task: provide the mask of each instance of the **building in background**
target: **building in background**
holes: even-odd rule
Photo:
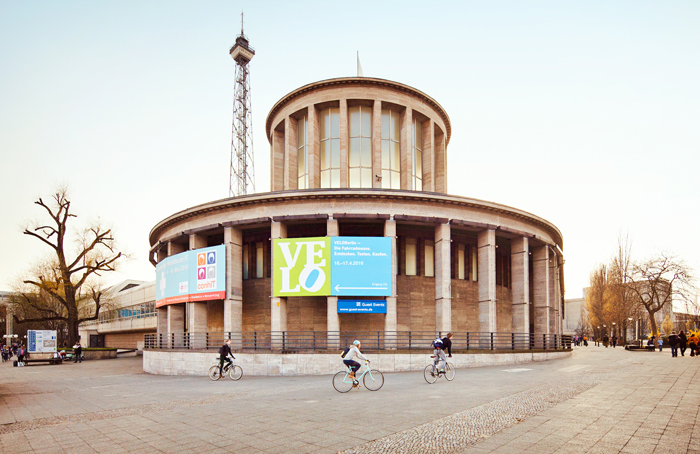
[[[270,145],[272,191],[218,200],[182,210],[157,223],[150,232],[150,260],[157,268],[156,305],[159,346],[196,348],[214,343],[233,333],[303,333],[314,338],[354,332],[358,338],[396,333],[510,333],[563,334],[563,238],[556,225],[520,209],[446,193],[448,169],[455,178],[467,179],[480,168],[448,168],[447,150],[453,127],[446,112],[437,101],[415,88],[393,81],[363,77],[327,79],[306,85],[282,97],[268,113],[265,128]],[[389,253],[390,259],[373,272],[366,272],[370,258]],[[372,306],[366,300],[378,301],[376,311],[353,312],[349,306]],[[365,276],[364,284],[344,284],[359,274]],[[375,240],[389,249],[358,246]],[[330,286],[325,279],[340,283]]]

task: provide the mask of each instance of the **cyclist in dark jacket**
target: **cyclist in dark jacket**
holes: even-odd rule
[[[231,363],[229,356],[233,357],[230,345],[230,339],[227,339],[222,347],[219,349],[220,361],[219,375],[222,376],[223,374],[223,370],[224,362]]]
[[[451,350],[451,346],[452,344],[451,339],[454,335],[452,333],[448,333],[442,340],[443,346],[442,344],[442,349],[447,351],[448,353],[448,357],[452,357]]]

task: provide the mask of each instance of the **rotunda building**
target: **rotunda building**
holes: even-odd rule
[[[271,192],[222,199],[186,209],[159,222],[150,233],[150,259],[156,267],[175,266],[183,261],[167,260],[192,250],[215,250],[224,255],[216,291],[207,292],[206,284],[197,297],[178,296],[177,289],[169,291],[171,270],[157,270],[163,294],[156,298],[159,336],[172,345],[237,333],[296,333],[297,337],[332,338],[343,333],[360,338],[371,333],[396,336],[402,333],[454,333],[461,336],[527,334],[531,340],[562,333],[563,303],[563,238],[555,225],[530,213],[504,205],[447,194],[447,149],[453,129],[448,115],[436,100],[416,89],[397,82],[365,77],[329,79],[305,85],[282,97],[270,110],[265,125],[271,156]],[[210,278],[203,264],[211,258],[205,255],[199,277]]]

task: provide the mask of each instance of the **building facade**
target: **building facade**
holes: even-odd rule
[[[519,209],[484,201],[447,194],[447,149],[453,129],[446,111],[433,99],[412,87],[383,79],[357,77],[326,80],[306,85],[282,97],[270,110],[265,127],[271,154],[271,192],[224,199],[185,209],[159,222],[150,233],[150,260],[154,265],[177,253],[224,244],[226,257],[226,298],[157,304],[157,332],[171,340],[183,333],[290,332],[330,333],[384,331],[562,334],[563,298],[563,241],[561,233],[552,223]],[[355,236],[388,237],[391,242],[391,294],[386,297],[386,314],[338,314],[338,296],[274,297],[273,239]],[[450,169],[456,178],[467,178],[471,169]]]

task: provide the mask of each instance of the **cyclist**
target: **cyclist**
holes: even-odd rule
[[[432,357],[437,357],[439,359],[438,368],[438,374],[444,374],[445,370],[446,360],[445,354],[443,349],[444,345],[443,341],[439,336],[431,343],[434,348],[434,356]],[[431,374],[435,373],[433,368],[433,372]]]
[[[232,353],[230,345],[230,339],[227,339],[223,345],[219,350],[220,359],[219,375],[223,377],[223,371],[224,361],[228,364],[232,362],[229,356],[234,359],[235,359]]]
[[[356,356],[368,362],[370,362],[360,351],[361,343],[359,340],[355,340],[344,357],[343,362],[346,366],[350,366],[352,370],[348,376],[353,380],[353,384],[357,386],[358,384],[355,373],[361,366],[359,362],[352,360]]]
[[[443,345],[442,349],[444,353],[445,349],[448,353],[448,357],[452,358],[451,348],[452,344],[451,339],[453,337],[453,333],[448,333],[442,340]]]

